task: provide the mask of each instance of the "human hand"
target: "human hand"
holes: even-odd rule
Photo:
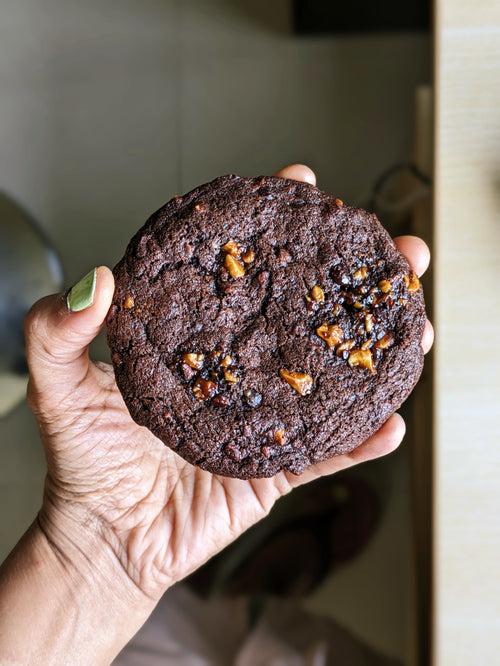
[[[39,516],[40,527],[58,556],[78,567],[81,559],[99,565],[99,552],[106,552],[106,562],[118,572],[115,584],[106,573],[107,584],[123,585],[123,575],[145,599],[156,601],[169,586],[186,576],[269,512],[275,501],[295,487],[319,477],[389,453],[397,447],[404,435],[404,422],[398,414],[391,416],[381,429],[354,451],[313,466],[297,477],[285,471],[271,478],[244,481],[210,474],[187,463],[132,420],[116,386],[111,365],[89,361],[88,346],[101,329],[112,299],[114,287],[112,272],[101,266],[98,270],[93,305],[79,312],[69,312],[61,296],[50,296],[38,302],[29,314],[26,324],[27,356],[30,370],[29,401],[39,424],[47,459],[47,473],[44,503]],[[429,262],[429,250],[419,238],[405,236],[394,240],[415,272],[421,276]],[[315,176],[307,167],[292,164],[275,175],[315,183]],[[422,342],[425,352],[432,344],[432,328],[428,322]]]

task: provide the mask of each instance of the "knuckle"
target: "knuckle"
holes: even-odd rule
[[[26,398],[27,404],[29,408],[39,423],[41,419],[41,399],[40,392],[38,391],[32,378],[30,376],[28,383],[26,393]]]
[[[26,339],[31,338],[36,331],[38,325],[39,317],[36,308],[36,304],[33,305],[25,316],[24,321],[24,334]]]
[[[45,318],[41,306],[42,301],[37,301],[30,309],[26,315],[24,321],[24,334],[27,342],[40,337],[45,327]]]
[[[53,316],[54,303],[52,301],[52,297],[47,297],[40,300],[33,305],[26,315],[24,321],[24,333],[28,362],[38,359],[44,359],[51,358],[54,354],[54,340],[60,336],[60,332],[54,329],[54,323],[50,321]]]
[[[28,382],[26,393],[26,400],[29,407],[31,411],[35,412],[37,407],[37,394],[32,381],[31,378]]]

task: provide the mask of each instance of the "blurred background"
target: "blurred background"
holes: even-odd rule
[[[28,291],[18,302],[20,312],[49,285],[67,287],[97,264],[115,265],[131,236],[151,213],[171,197],[222,174],[266,175],[291,162],[304,162],[316,171],[319,186],[352,204],[374,207],[393,234],[414,230],[429,237],[429,214],[431,41],[428,3],[379,3],[351,2],[341,9],[336,2],[272,0],[0,0],[0,189],[4,255],[14,229],[36,228],[37,261],[48,270],[27,286],[34,265],[23,253],[27,240],[18,247],[19,261],[0,267],[1,282]],[[359,663],[413,663],[423,634],[422,603],[416,581],[427,569],[415,544],[424,520],[412,509],[412,489],[419,474],[425,472],[415,454],[415,441],[422,436],[423,420],[418,418],[427,404],[417,396],[406,408],[410,426],[406,444],[394,454],[319,485],[298,505],[288,505],[255,532],[251,546],[244,542],[195,576],[184,593],[204,599],[246,597],[256,615],[269,594],[296,602],[302,610],[329,619],[347,641],[367,647]],[[25,385],[22,350],[0,365],[0,558],[4,558],[39,510],[45,464],[34,422],[22,397]],[[95,356],[106,360],[106,346],[102,340],[96,344]],[[321,515],[314,527],[309,517]],[[276,565],[291,558],[285,568]]]

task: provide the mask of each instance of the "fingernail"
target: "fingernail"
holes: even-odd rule
[[[70,289],[67,295],[66,300],[67,306],[70,312],[79,312],[89,307],[93,304],[96,285],[96,278],[97,270],[95,267]]]

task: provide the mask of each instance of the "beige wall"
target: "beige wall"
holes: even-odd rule
[[[435,403],[434,554],[434,666],[462,666],[499,663],[500,629],[500,356],[495,353],[500,337],[500,313],[498,293],[487,286],[496,284],[499,270],[500,248],[500,4],[487,0],[438,0],[436,23],[436,98],[435,287],[436,296]]]

